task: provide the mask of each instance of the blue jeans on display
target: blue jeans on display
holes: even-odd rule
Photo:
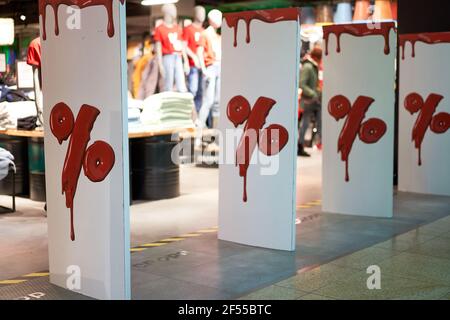
[[[220,78],[221,70],[220,63],[217,63],[207,67],[206,73],[204,77],[203,102],[199,114],[199,119],[202,125],[205,125],[211,111],[213,117],[218,117],[220,113],[219,109],[220,91]]]
[[[196,107],[196,111],[199,112],[202,104],[203,84],[203,76],[201,70],[201,69],[194,67],[190,67],[190,72],[188,76],[188,89],[190,93],[194,96],[194,102]]]
[[[163,91],[174,91],[174,84],[177,92],[187,92],[186,84],[185,79],[181,54],[174,53],[172,54],[168,54],[163,56],[162,61],[165,73],[164,86]]]

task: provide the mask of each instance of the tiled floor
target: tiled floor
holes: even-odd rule
[[[251,247],[218,240],[217,233],[211,233],[158,247],[154,247],[132,254],[132,299],[379,299],[450,299],[450,197],[431,196],[403,193],[397,193],[394,199],[394,218],[385,219],[322,213],[320,205],[310,208],[300,206],[297,214],[301,223],[297,225],[296,252],[285,252]],[[182,196],[176,199],[134,204],[131,210],[132,246],[217,225],[217,170],[185,167],[182,171]],[[6,279],[32,272],[48,270],[46,223],[34,202],[25,209],[12,215],[0,215],[0,233],[4,241],[0,241],[0,280]],[[320,156],[314,153],[311,159],[299,159],[298,204],[320,199]],[[78,295],[60,290],[49,284],[48,277],[0,288],[0,299],[13,299],[37,288],[48,293],[47,298],[60,299],[75,299]],[[368,290],[366,284],[369,275],[365,272],[369,265],[378,265],[381,269],[381,290]]]
[[[342,286],[342,296],[333,291],[332,283],[336,284],[338,292],[341,285],[350,285],[347,279],[351,278],[357,284],[363,280],[364,290],[367,276],[365,271],[368,266],[393,259],[402,254],[415,254],[422,246],[437,244],[433,249],[427,252],[430,260],[434,254],[444,261],[447,253],[441,253],[446,250],[445,236],[450,230],[449,220],[434,221],[450,215],[450,198],[401,193],[395,196],[395,211],[393,219],[383,219],[322,213],[320,206],[299,211],[300,218],[306,218],[297,228],[297,244],[295,253],[277,251],[248,247],[216,240],[215,234],[184,241],[133,256],[133,276],[141,285],[133,289],[133,299],[158,299],[160,286],[144,280],[143,273],[161,276],[158,281],[166,285],[167,291],[163,296],[172,299],[213,299],[218,296],[229,299],[239,298],[290,299],[345,298],[345,291],[351,298],[379,298],[383,296],[383,291],[355,295],[352,287]],[[447,293],[449,287],[435,277],[410,284],[409,297],[414,293],[421,297],[434,294],[440,297]],[[386,298],[396,297],[395,288],[407,287],[402,273],[395,281],[388,281],[395,277],[386,266],[385,279]],[[175,252],[186,252],[173,261],[168,263],[164,257]],[[185,289],[191,284],[194,295],[185,295]],[[420,288],[432,285],[441,286],[425,292]],[[450,268],[440,271],[445,275],[450,276]],[[150,264],[142,264],[141,261],[150,261]],[[134,274],[138,268],[141,273]]]
[[[218,240],[217,233],[206,233],[200,236],[138,252],[132,254],[132,299],[278,299],[448,299],[450,295],[450,197],[429,196],[400,193],[395,196],[394,218],[390,219],[360,217],[323,213],[319,206],[303,210],[298,214],[303,222],[297,225],[297,239],[296,252],[287,252],[251,247]],[[29,284],[35,289],[38,285],[54,299],[73,299],[78,297],[72,293],[66,295],[63,290],[57,290],[43,278],[12,286],[0,287],[0,299],[11,299],[30,291]],[[381,290],[367,290],[367,267],[377,265],[381,270]]]
[[[332,261],[328,263],[309,270],[303,270],[294,276],[244,296],[240,299],[270,300],[279,299],[381,299],[450,299],[450,217],[446,217],[370,247]],[[373,265],[379,266],[381,274],[381,288],[369,290],[367,286],[368,277],[367,268]]]
[[[201,168],[190,165],[181,166],[180,175],[180,184],[181,196],[177,198],[164,200],[147,202],[141,201],[133,203],[130,212],[131,246],[147,243],[209,227],[217,226],[218,214],[218,170],[210,168]],[[47,231],[47,225],[43,209],[45,203],[17,197],[17,212],[10,214],[0,214],[0,280],[8,279],[37,271],[48,270]],[[297,199],[299,204],[314,200],[320,199],[321,163],[321,157],[319,152],[312,152],[312,158],[298,158],[298,176]],[[0,195],[0,205],[10,205],[11,197]]]

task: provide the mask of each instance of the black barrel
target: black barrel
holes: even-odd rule
[[[171,158],[172,150],[179,141],[171,141],[171,135],[164,135],[164,136],[130,139],[130,150],[132,177],[132,184],[133,200],[155,200],[172,198],[180,196],[180,181],[179,160],[177,155],[174,163]]]
[[[0,147],[1,147],[9,151],[15,158],[14,162],[16,167],[16,176],[15,178],[16,182],[15,189],[17,195],[21,195],[26,196],[29,194],[28,165],[28,161],[27,138],[23,137],[18,137],[0,134]],[[11,194],[13,180],[12,174],[9,174],[6,178],[0,181],[0,194]]]
[[[44,138],[30,138],[28,145],[28,151],[30,182],[30,199],[36,201],[46,201],[45,171],[44,141]]]

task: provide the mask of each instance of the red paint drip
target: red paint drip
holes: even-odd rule
[[[282,21],[298,21],[300,14],[300,8],[284,8],[280,9],[264,10],[248,11],[232,13],[228,13],[224,15],[226,21],[229,28],[234,28],[234,47],[238,46],[237,45],[237,36],[239,20],[243,20],[246,25],[246,42],[250,44],[251,38],[250,26],[252,20],[259,20],[268,23],[276,23]]]
[[[431,125],[432,132],[441,133],[447,131],[450,124],[450,114],[446,113],[441,113],[433,117],[434,114],[439,104],[444,97],[438,94],[430,94],[424,102],[423,98],[417,93],[411,93],[405,98],[404,105],[405,109],[407,110],[412,114],[419,112],[418,116],[413,127],[412,134],[412,141],[414,141],[415,148],[418,150],[418,165],[422,166],[422,145],[426,132]]]
[[[251,157],[257,145],[262,152],[269,156],[274,155],[280,152],[288,142],[288,131],[280,125],[276,124],[271,125],[267,128],[261,131],[272,108],[276,104],[275,100],[265,97],[259,97],[251,111],[250,104],[243,96],[235,96],[229,102],[227,106],[227,116],[235,127],[247,121],[244,128],[244,132],[241,138],[236,151],[236,166],[239,165],[239,175],[244,178],[244,184],[243,201],[247,202],[247,174],[250,163]]]
[[[74,241],[75,239],[74,221],[74,216],[73,212],[74,208],[73,207],[73,203],[72,206],[70,208],[70,237],[71,241]]]
[[[445,112],[440,112],[442,113],[439,113],[434,116],[430,126],[431,130],[435,133],[440,134],[445,133],[450,127],[450,114]]]
[[[287,129],[280,125],[276,124],[272,124],[262,131],[260,139],[258,146],[260,151],[267,156],[271,156],[279,153],[280,150],[284,148],[288,141],[289,135]]]
[[[408,34],[404,34],[399,36],[399,45],[401,49],[402,53],[402,60],[406,59],[405,58],[405,46],[407,42],[410,42],[412,47],[412,51],[411,55],[413,59],[415,56],[415,44],[418,42],[422,42],[428,44],[450,43],[450,32],[437,32],[435,33],[428,33]]]
[[[76,192],[79,177],[82,165],[85,155],[85,151],[90,138],[90,132],[92,131],[94,123],[100,112],[97,108],[85,104],[81,107],[76,119],[73,131],[70,138],[65,160],[62,175],[62,191],[66,196],[66,207],[70,208],[71,216],[71,230],[73,230],[73,202]],[[71,236],[71,240],[74,241],[75,237],[74,232]]]
[[[111,146],[107,143],[103,141],[96,141],[86,150],[85,159],[84,157],[83,167],[85,175],[93,182],[100,182],[104,180],[109,173],[113,167],[115,162],[115,155],[113,150]]]
[[[52,7],[54,13],[55,25],[55,35],[59,35],[59,27],[58,10],[60,5],[75,6],[81,9],[94,6],[103,6],[107,9],[108,20],[107,31],[109,37],[113,37],[114,33],[113,10],[113,0],[39,0],[39,13],[42,18],[43,30],[43,40],[46,40],[46,8],[48,5]],[[122,5],[124,4],[125,0],[119,0]]]
[[[364,96],[359,96],[352,106],[350,101],[344,95],[337,95],[330,100],[328,106],[328,112],[338,121],[346,117],[346,119],[339,137],[338,142],[337,151],[341,153],[341,160],[345,162],[345,181],[349,181],[349,167],[348,163],[353,144],[358,135],[362,142],[370,144],[375,143],[383,137],[387,129],[386,125],[381,119],[375,118],[369,119],[363,123],[363,121],[368,110],[375,100],[372,98]]]
[[[383,23],[379,23],[380,27],[374,25],[368,24],[344,24],[325,26],[323,28],[323,37],[325,41],[325,55],[328,55],[328,46],[329,38],[330,34],[335,34],[337,39],[337,52],[340,53],[341,51],[341,46],[340,39],[342,34],[349,34],[358,37],[372,36],[379,35],[383,36],[385,41],[384,52],[387,56],[390,52],[389,36],[391,28],[396,31],[395,22],[387,22]]]
[[[70,108],[64,103],[60,102],[53,107],[50,116],[50,127],[52,132],[57,139],[60,145],[63,141],[67,140],[72,132],[74,124],[74,117],[72,112]]]
[[[70,136],[62,174],[62,192],[66,198],[66,207],[70,209],[70,237],[73,242],[75,240],[74,221],[74,200],[82,165],[85,175],[93,182],[99,182],[104,180],[111,170],[115,162],[115,155],[111,146],[107,143],[103,141],[97,141],[87,148],[93,126],[100,112],[97,108],[85,104],[81,106],[75,122],[73,120],[73,113],[66,104],[61,102],[55,105],[52,109],[50,116],[50,127],[53,134],[58,140],[60,144]]]

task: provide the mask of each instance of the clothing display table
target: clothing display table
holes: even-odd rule
[[[191,127],[149,130],[129,133],[130,177],[130,196],[132,200],[157,200],[178,197],[180,193],[179,161],[173,162],[171,158],[171,151],[180,139],[192,139],[195,135],[195,129]],[[28,131],[24,130],[9,129],[0,131],[0,146],[10,151],[14,156],[17,169],[16,178],[16,193],[22,195],[29,196],[31,200],[40,201],[45,201],[45,170],[44,147],[44,132],[40,130]],[[0,182],[0,194],[3,189],[7,193],[12,187],[12,179],[8,177]]]

